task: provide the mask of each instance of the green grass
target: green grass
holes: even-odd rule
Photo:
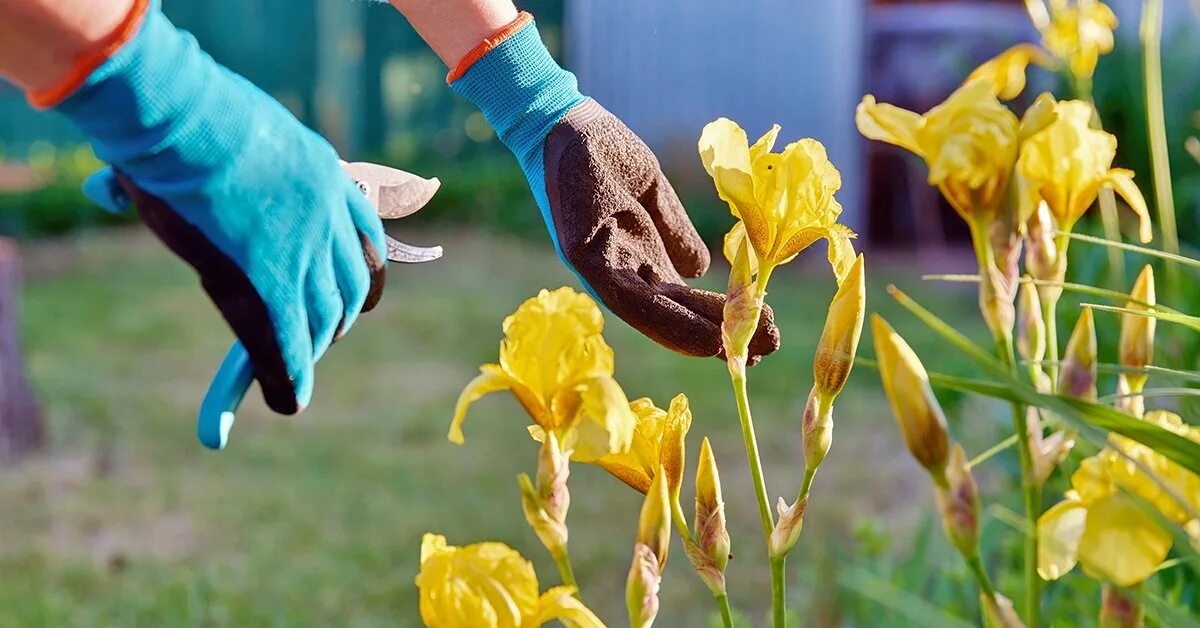
[[[501,319],[540,288],[575,283],[545,246],[460,232],[432,231],[408,235],[414,243],[444,243],[447,258],[434,264],[390,268],[387,297],[318,365],[315,401],[301,417],[274,417],[252,390],[225,452],[206,452],[194,439],[195,410],[231,336],[187,269],[141,231],[120,231],[27,248],[28,275],[23,304],[23,339],[32,377],[49,421],[52,443],[48,454],[0,475],[0,625],[419,625],[415,577],[421,533],[437,530],[455,544],[499,539],[534,560],[544,589],[558,576],[521,515],[516,475],[534,469],[536,452],[518,405],[508,396],[492,395],[471,408],[463,447],[447,442],[445,435],[454,401],[479,364],[496,360]],[[798,613],[838,617],[836,584],[821,574],[839,565],[842,548],[861,544],[864,524],[899,542],[889,555],[907,556],[904,544],[933,509],[927,479],[907,456],[873,372],[859,368],[836,406],[834,446],[816,482],[801,542],[789,563],[792,603]],[[735,555],[729,569],[731,600],[744,617],[758,624],[769,605],[768,570],[727,374],[720,362],[685,358],[666,352],[609,315],[606,336],[616,351],[617,377],[631,398],[649,395],[663,405],[678,391],[689,394],[696,418],[688,441],[691,467],[702,436],[711,436],[722,474]],[[811,356],[834,284],[815,249],[805,262],[777,273],[770,297],[784,334],[784,349],[751,372],[751,393],[771,494],[794,498],[801,476],[799,417],[811,382]],[[625,624],[623,589],[641,497],[595,467],[572,466],[571,549],[585,600],[611,625]],[[916,271],[868,265],[870,307],[884,312],[922,355],[950,373],[965,364],[895,306],[882,290],[887,280],[901,281],[928,306],[954,322],[977,319],[971,289],[919,283]],[[677,544],[662,586],[662,626],[703,626],[715,607]],[[720,290],[727,269],[720,261],[702,285]],[[988,421],[976,421],[961,431],[994,436]],[[958,567],[951,557],[931,560],[950,570]],[[685,497],[690,496],[694,469],[689,467]]]

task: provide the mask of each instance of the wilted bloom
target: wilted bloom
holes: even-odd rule
[[[664,480],[665,472],[660,471],[656,476],[645,498],[639,519],[637,535],[631,568],[627,581],[626,600],[632,626],[645,627],[651,626],[658,612],[658,590],[669,547],[671,527],[671,508],[667,484]]]
[[[791,143],[780,153],[771,152],[781,128],[776,124],[751,147],[744,130],[730,119],[721,118],[705,126],[699,141],[699,150],[704,167],[713,179],[720,197],[728,203],[738,222],[726,238],[726,254],[732,263],[741,240],[750,242],[751,273],[768,272],[776,266],[791,260],[800,252],[820,239],[828,240],[830,262],[840,282],[849,270],[855,256],[851,243],[854,233],[837,221],[843,209],[833,195],[841,186],[841,175],[829,160],[824,147],[819,141],[807,138]]]
[[[1038,102],[1052,104],[1053,118],[1038,114],[1039,122],[1028,125],[1037,129],[1022,143],[1017,169],[1024,179],[1023,186],[1038,199],[1045,202],[1058,230],[1069,231],[1095,201],[1101,188],[1109,187],[1124,199],[1139,218],[1139,239],[1147,243],[1152,237],[1150,219],[1144,198],[1133,180],[1134,173],[1129,170],[1111,167],[1118,143],[1115,136],[1090,126],[1093,110],[1091,104],[1081,101],[1063,101],[1055,103],[1045,94]]]
[[[511,548],[501,543],[487,542],[462,547],[450,546],[442,535],[426,534],[422,542],[419,575],[415,578],[420,594],[419,606],[422,619],[426,625],[435,628],[457,628],[463,626],[486,628],[533,628],[554,620],[560,620],[574,626],[603,628],[603,623],[574,596],[574,588],[565,586],[555,587],[539,595],[538,581],[532,564]]]
[[[1144,624],[1144,610],[1137,600],[1130,596],[1124,591],[1110,584],[1106,584],[1102,587],[1101,606],[1099,616],[1099,628],[1141,628]]]
[[[727,528],[718,468],[708,438],[703,438],[696,472],[694,533],[696,548],[701,556],[695,557],[689,556],[700,575],[713,593],[719,595],[725,591],[724,574],[730,554],[731,543]]]
[[[1062,394],[1080,399],[1093,400],[1097,399],[1097,358],[1097,345],[1092,308],[1084,307],[1076,324],[1066,348],[1058,383],[1058,391]]]
[[[977,486],[971,473],[969,463],[961,446],[955,444],[946,471],[946,481],[944,485],[935,484],[935,495],[946,533],[959,552],[966,558],[978,555],[979,527],[981,510],[980,499]]]
[[[873,313],[872,326],[876,356],[884,388],[908,448],[917,461],[931,473],[939,484],[944,481],[949,451],[949,441],[944,414],[930,386],[926,370],[911,348],[882,317]]]
[[[1032,468],[1031,478],[1035,486],[1042,486],[1058,466],[1066,457],[1075,444],[1075,431],[1066,429],[1061,429],[1047,436],[1043,434],[1039,413],[1043,411],[1035,407],[1026,408]]]
[[[1147,512],[1145,502],[1175,524],[1189,525],[1200,505],[1200,477],[1147,446],[1119,436],[1112,436],[1112,446],[1085,460],[1071,478],[1072,487],[1063,500],[1046,511],[1039,520],[1039,573],[1048,580],[1057,579],[1072,569],[1076,562],[1091,576],[1121,587],[1133,586],[1151,576],[1167,557],[1174,538],[1153,512]],[[1186,425],[1178,415],[1164,411],[1150,411],[1144,419],[1200,443],[1200,429]]]
[[[1017,159],[1018,143],[1018,121],[1015,115],[996,99],[987,81],[972,81],[963,85],[939,105],[922,115],[887,104],[877,103],[872,95],[866,95],[856,109],[856,122],[859,130],[866,138],[884,141],[906,149],[924,159],[929,168],[928,182],[937,187],[963,219],[972,224],[994,218]]]
[[[562,449],[573,451],[573,460],[589,461],[610,453],[628,451],[637,421],[621,388],[613,378],[613,353],[602,337],[603,317],[592,299],[567,287],[552,292],[544,290],[524,303],[504,321],[499,364],[486,364],[481,367],[481,374],[469,383],[459,396],[449,435],[451,442],[463,443],[462,423],[470,404],[487,394],[507,390],[515,396],[538,427],[554,432]]]
[[[1006,597],[998,593],[993,597],[980,592],[980,605],[985,628],[1025,628],[1023,624],[1015,610],[1011,601]]]
[[[570,499],[567,481],[569,476],[568,455],[561,450],[554,435],[551,431],[540,449],[536,487],[528,475],[523,473],[518,477],[522,495],[522,505],[527,521],[552,556],[559,558],[566,554],[568,535],[566,520]]]
[[[768,550],[770,558],[780,558],[785,556],[797,543],[802,531],[803,521],[808,499],[807,494],[792,505],[788,505],[782,497],[779,498],[776,507],[778,517],[768,541]]]
[[[1015,45],[983,64],[970,75],[968,80],[983,79],[990,81],[996,94],[1006,100],[1014,98],[1020,94],[1026,83],[1025,71],[1031,63],[1052,69],[1065,64],[1077,79],[1090,80],[1094,72],[1099,55],[1111,52],[1114,42],[1112,30],[1117,26],[1116,17],[1108,6],[1096,0],[1051,0],[1048,12],[1044,0],[1025,0],[1033,22],[1041,34],[1045,49],[1026,43]]]
[[[821,396],[830,404],[845,385],[852,367],[860,338],[864,319],[866,295],[863,257],[860,253],[830,304],[825,324],[814,358],[813,369],[815,386]]]

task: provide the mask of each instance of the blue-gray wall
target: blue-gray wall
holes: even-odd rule
[[[845,207],[847,224],[860,229],[861,147],[853,120],[854,108],[862,94],[864,0],[567,0],[565,10],[567,61],[579,77],[582,89],[623,119],[685,177],[704,176],[695,150],[701,127],[721,115],[737,121],[754,139],[775,122],[783,126],[781,142],[810,136],[823,142],[843,177],[844,189],[837,195]]]

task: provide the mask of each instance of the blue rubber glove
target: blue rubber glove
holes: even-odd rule
[[[498,135],[518,159],[560,257],[576,273],[589,291],[635,329],[670,349],[692,356],[723,356],[721,333],[725,296],[688,287],[683,279],[703,276],[710,263],[709,252],[649,148],[616,117],[579,92],[575,76],[557,65],[543,44],[531,17],[526,14],[483,42],[449,76],[452,89],[477,104]],[[779,334],[767,307],[749,347],[752,362],[778,348]]]
[[[386,249],[382,225],[370,203],[342,171],[337,154],[325,140],[302,125],[282,105],[202,52],[193,37],[175,28],[153,2],[136,35],[91,74],[81,88],[55,107],[91,138],[97,156],[113,166],[88,180],[85,192],[111,210],[135,203],[147,224],[176,253],[196,269],[203,286],[247,350],[268,405],[277,412],[293,415],[309,403],[313,388],[313,366],[333,341],[351,327],[359,313],[376,305],[383,291]]]

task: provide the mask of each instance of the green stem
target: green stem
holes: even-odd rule
[[[568,550],[564,547],[561,554],[553,556],[556,565],[563,585],[569,586],[575,588],[575,597],[580,599],[581,595],[573,571]]]
[[[1169,252],[1178,254],[1180,250],[1175,215],[1166,132],[1163,98],[1161,48],[1162,18],[1162,0],[1144,0],[1141,19],[1140,34],[1144,49],[1144,84],[1147,122],[1150,145],[1155,197],[1160,227],[1163,237],[1163,246]],[[1173,272],[1173,266],[1168,266],[1169,272]]]
[[[730,370],[747,458],[752,476],[765,540],[769,546],[771,534],[774,528],[774,520],[770,510],[769,501],[766,489],[764,475],[762,470],[756,436],[750,412],[744,366],[740,366],[730,361]]]
[[[724,594],[716,596],[716,600],[719,606],[724,628],[733,628],[733,623],[732,614],[727,595]]]
[[[973,573],[982,591],[989,597],[994,599],[996,595],[995,589],[979,555],[976,553],[974,556],[965,558]]]
[[[774,628],[786,628],[786,597],[785,574],[785,556],[771,559],[772,589],[773,624]]]
[[[1024,560],[1026,587],[1026,624],[1031,628],[1037,628],[1040,608],[1040,578],[1037,572],[1038,542],[1036,531],[1036,523],[1040,513],[1040,489],[1033,477],[1033,466],[1028,427],[1025,418],[1024,405],[1015,402],[1011,404],[1013,428],[1016,435],[1026,522],[1030,532],[1025,538],[1025,551]],[[1016,360],[1011,329],[992,329],[997,355],[1014,376],[1019,374],[1019,367]],[[972,224],[972,232],[981,278],[994,264],[994,255],[986,230]],[[981,281],[981,290],[985,289]]]

